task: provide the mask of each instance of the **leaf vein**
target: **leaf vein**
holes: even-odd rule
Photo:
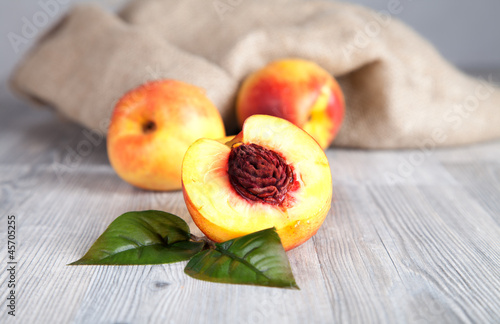
[[[217,246],[215,250],[216,250],[224,255],[225,255],[231,258],[240,262],[256,273],[258,275],[260,275],[264,277],[270,281],[272,281],[272,278],[270,278],[249,262],[246,260],[226,250],[220,249]]]

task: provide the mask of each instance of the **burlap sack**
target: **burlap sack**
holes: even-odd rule
[[[464,75],[442,59],[428,43],[387,13],[377,13],[355,5],[326,1],[250,0],[212,1],[190,0],[134,0],[116,16],[93,6],[77,6],[43,37],[17,68],[12,78],[12,86],[19,93],[33,100],[53,107],[65,116],[90,128],[101,129],[106,125],[115,102],[126,91],[148,80],[163,78],[179,79],[205,88],[209,97],[219,108],[229,130],[234,130],[234,99],[239,85],[245,76],[269,62],[281,58],[299,57],[314,61],[338,78],[346,98],[346,120],[335,142],[339,146],[370,148],[390,148],[456,145],[500,137],[500,90],[485,80],[477,80]]]

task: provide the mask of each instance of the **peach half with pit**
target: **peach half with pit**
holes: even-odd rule
[[[192,144],[185,155],[182,168],[183,195],[189,212],[196,224],[207,237],[216,242],[221,242],[275,226],[285,249],[289,250],[303,243],[316,233],[323,222],[331,206],[332,192],[331,172],[328,161],[323,150],[311,136],[298,127],[283,119],[266,115],[254,115],[246,119],[241,132],[227,142],[217,140],[201,139]]]
[[[206,96],[204,90],[195,86],[176,80],[160,80],[147,83],[126,93],[117,104],[113,112],[108,131],[107,142],[108,157],[113,168],[122,179],[137,187],[152,190],[181,190],[181,170],[183,157],[189,146],[199,138],[220,138],[225,136],[225,131],[222,119],[217,109]]]
[[[344,117],[345,104],[343,93],[335,78],[318,65],[313,62],[301,59],[286,59],[273,62],[251,74],[244,81],[237,96],[237,115],[240,127],[248,117],[255,114],[264,114],[283,118],[302,128],[307,132],[325,149],[331,144],[339,130]]]

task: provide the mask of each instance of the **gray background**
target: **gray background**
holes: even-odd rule
[[[488,71],[500,69],[500,0],[445,0],[435,1],[413,0],[351,0],[350,2],[361,4],[379,10],[386,10],[391,6],[397,6],[399,13],[394,16],[406,22],[436,46],[443,56],[460,68],[473,74],[483,74]],[[1,3],[2,9],[0,13],[0,95],[11,97],[6,88],[6,79],[15,64],[26,50],[42,32],[46,28],[69,8],[73,3],[92,2],[98,2],[111,9],[120,7],[126,0],[106,0],[102,1],[76,0],[30,0],[18,1],[8,0]],[[39,27],[35,37],[29,39],[27,45],[21,45],[17,53],[8,39],[9,32],[21,35],[25,19],[33,22],[33,16],[43,9],[40,2],[47,3],[53,1],[62,3],[48,22]],[[218,0],[225,2],[229,0]]]

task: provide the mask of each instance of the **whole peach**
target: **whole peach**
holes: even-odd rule
[[[214,139],[224,137],[225,131],[221,116],[216,108],[206,96],[203,90],[195,86],[177,80],[160,80],[147,83],[126,93],[117,104],[114,109],[108,130],[107,141],[108,157],[113,168],[122,179],[137,187],[153,190],[177,190],[181,188],[181,169],[183,157],[189,146],[200,137]]]
[[[287,59],[273,62],[248,76],[243,83],[237,98],[237,115],[240,127],[249,116],[257,114],[271,115],[285,119],[300,127],[310,134],[320,145],[324,150],[330,145],[338,132],[344,117],[345,106],[343,93],[336,80],[326,71],[315,63],[300,59]]]

